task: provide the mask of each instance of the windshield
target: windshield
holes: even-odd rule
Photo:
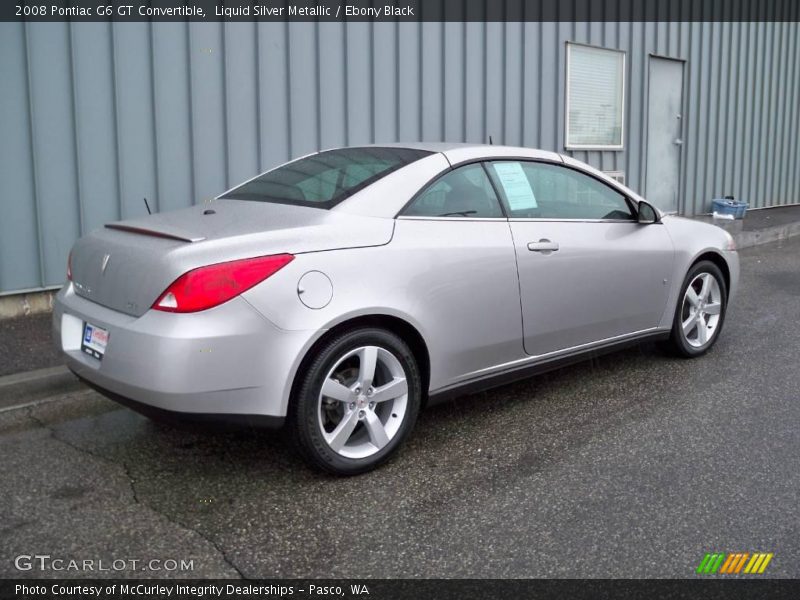
[[[388,174],[432,153],[427,151],[404,148],[371,147],[328,150],[284,165],[263,174],[224,194],[219,198],[290,204],[323,208],[329,208]]]

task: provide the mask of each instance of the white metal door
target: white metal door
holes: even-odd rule
[[[678,205],[681,150],[683,142],[682,131],[683,61],[651,56],[649,63],[649,90],[645,198],[664,211],[678,211]]]

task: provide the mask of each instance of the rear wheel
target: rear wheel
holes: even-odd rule
[[[305,370],[290,408],[293,434],[301,452],[311,464],[328,472],[343,475],[357,474],[373,469],[391,456],[411,431],[418,415],[422,394],[420,373],[413,355],[404,341],[390,331],[374,328],[362,328],[340,334],[326,343],[317,351]]]
[[[722,329],[727,303],[727,291],[724,278],[719,268],[712,262],[702,261],[692,267],[685,278],[675,314],[670,340],[673,349],[685,357],[694,357],[702,355],[714,345]]]

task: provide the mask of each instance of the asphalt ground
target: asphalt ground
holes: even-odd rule
[[[48,313],[31,315],[17,318],[0,320],[0,376],[51,367],[62,364],[60,357],[52,342],[51,329],[51,323],[52,315]]]
[[[0,413],[0,576],[297,577],[691,577],[706,552],[772,552],[775,556],[762,577],[799,577],[800,567],[800,237],[742,251],[742,282],[717,346],[702,359],[674,359],[652,343],[426,410],[405,448],[386,466],[367,475],[344,479],[322,475],[306,468],[281,434],[251,431],[227,432],[160,426],[87,390],[69,391],[55,401]],[[36,553],[71,559],[118,560],[181,559],[194,561],[191,572],[125,570],[118,572],[16,571],[14,557]]]

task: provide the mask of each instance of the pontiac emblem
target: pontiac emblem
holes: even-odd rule
[[[109,254],[105,254],[102,261],[101,266],[101,273],[104,274],[108,264],[111,255]]]

